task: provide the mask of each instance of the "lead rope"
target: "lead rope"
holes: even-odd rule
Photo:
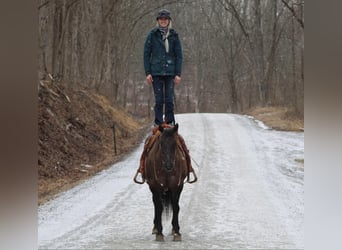
[[[190,156],[191,160],[198,166],[196,167],[200,167],[200,166],[195,160],[192,156]]]

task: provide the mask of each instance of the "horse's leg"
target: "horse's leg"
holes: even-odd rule
[[[152,234],[156,234],[156,240],[159,241],[163,241],[164,239],[162,232],[162,223],[161,221],[163,208],[162,203],[161,196],[160,192],[155,191],[151,191],[153,192],[153,200],[155,211],[154,223],[154,227],[152,231]]]
[[[172,224],[172,233],[174,237],[173,240],[176,241],[181,241],[181,235],[179,231],[180,227],[179,226],[179,222],[178,217],[180,208],[179,206],[179,202],[180,196],[183,186],[181,186],[179,190],[176,190],[176,192],[173,192],[171,197],[172,197],[171,199],[173,211]]]

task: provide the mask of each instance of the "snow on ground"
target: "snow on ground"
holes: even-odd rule
[[[80,185],[60,195],[53,200],[39,207],[38,214],[38,239],[39,249],[195,249],[235,249],[239,248],[288,249],[304,249],[304,166],[297,160],[304,159],[304,132],[281,132],[268,129],[258,122],[246,116],[227,114],[183,114],[175,116],[180,126],[179,131],[183,136],[193,159],[193,166],[200,180],[194,184],[185,184],[180,201],[180,229],[183,237],[181,242],[172,242],[170,219],[164,218],[163,225],[166,242],[156,242],[151,232],[153,225],[153,208],[152,197],[147,185],[136,185],[132,179],[137,168],[143,145],[125,159]]]

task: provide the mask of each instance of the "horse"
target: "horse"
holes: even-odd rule
[[[184,152],[181,147],[178,140],[178,123],[174,127],[166,128],[159,126],[159,131],[161,132],[149,151],[146,156],[144,167],[145,167],[145,179],[152,194],[154,206],[154,226],[151,233],[156,234],[156,241],[164,241],[164,237],[162,231],[162,213],[165,208],[166,212],[171,205],[173,213],[172,218],[172,232],[174,241],[181,241],[181,236],[178,218],[179,212],[179,201],[182,190],[183,190],[184,180],[187,176],[187,166]]]

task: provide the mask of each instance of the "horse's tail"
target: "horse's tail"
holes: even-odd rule
[[[171,193],[168,189],[168,191],[163,192],[162,197],[163,211],[165,211],[166,217],[169,218],[170,216],[170,209],[172,209],[171,202]]]

